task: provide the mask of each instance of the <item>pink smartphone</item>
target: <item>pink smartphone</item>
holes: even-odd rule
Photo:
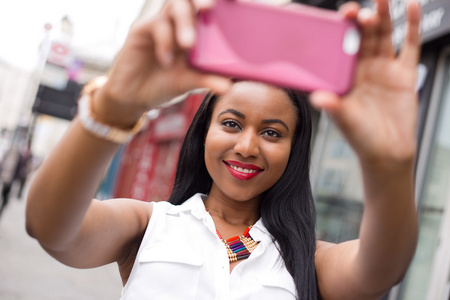
[[[354,70],[360,43],[360,31],[355,23],[344,19],[338,12],[297,4],[291,4],[287,6],[275,6],[254,2],[247,2],[228,0],[217,0],[213,9],[197,14],[197,43],[189,54],[189,63],[198,70],[238,78],[265,82],[304,91],[327,90],[341,95],[346,93],[352,85]]]

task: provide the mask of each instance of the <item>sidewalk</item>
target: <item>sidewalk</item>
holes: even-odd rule
[[[5,300],[110,300],[120,299],[121,283],[119,273],[115,264],[95,269],[81,270],[68,267],[60,263],[48,255],[39,245],[36,240],[29,237],[25,230],[25,199],[18,200],[12,197],[0,218],[0,299]],[[10,195],[15,195],[14,188]]]

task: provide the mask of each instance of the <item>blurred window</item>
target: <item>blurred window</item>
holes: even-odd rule
[[[322,115],[319,126],[319,130],[313,150],[312,167],[312,173],[317,175],[312,177],[313,190],[317,211],[317,235],[319,239],[331,242],[340,242],[358,237],[359,227],[362,215],[363,205],[362,185],[359,167],[357,159],[352,150],[338,130],[325,115]]]
[[[403,284],[400,299],[409,300],[420,300],[449,299],[448,291],[450,255],[450,227],[450,216],[448,203],[450,202],[450,48],[441,59],[441,68],[438,72],[434,92],[437,96],[431,100],[436,104],[430,107],[427,123],[429,140],[422,143],[421,152],[425,152],[420,158],[418,172],[420,172],[421,160],[425,162],[423,167],[424,177],[419,200],[419,217],[420,227],[418,244],[415,256]]]

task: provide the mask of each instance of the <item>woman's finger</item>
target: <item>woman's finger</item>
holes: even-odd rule
[[[359,24],[361,28],[361,33],[362,37],[361,42],[360,51],[359,55],[361,59],[372,56],[376,53],[377,43],[376,18],[375,14],[370,8],[364,8],[359,11],[357,18]]]
[[[195,11],[194,7],[192,3],[186,0],[177,0],[172,2],[168,9],[172,21],[175,28],[175,36],[178,46],[183,49],[190,49],[194,45],[195,41]]]
[[[318,110],[325,110],[328,114],[332,115],[339,114],[337,113],[341,110],[342,104],[342,100],[340,97],[333,93],[326,91],[315,91],[310,94],[309,99],[312,106]]]
[[[339,11],[346,19],[355,20],[356,20],[358,13],[358,12],[360,9],[360,4],[352,1],[353,2],[347,2],[342,5],[339,7]]]
[[[232,86],[232,82],[230,78],[218,75],[203,73],[196,70],[190,68],[185,65],[186,61],[180,62],[180,66],[182,65],[186,67],[185,71],[182,76],[177,76],[172,79],[173,83],[171,84],[175,85],[177,90],[181,91],[185,91],[200,88],[204,88],[209,89],[213,91],[218,94],[223,94],[229,91]]]
[[[215,2],[214,0],[192,0],[193,4],[196,10],[199,11],[210,9],[214,6]]]
[[[165,67],[169,67],[173,63],[175,55],[174,53],[175,51],[174,30],[169,20],[164,18],[162,18],[154,23],[153,37],[155,50],[155,54],[158,61],[161,65]]]
[[[198,80],[200,84],[200,86],[208,87],[213,93],[221,95],[226,93],[231,89],[232,85],[232,81],[228,78],[222,77],[223,76],[204,74],[200,74],[197,76],[199,76]]]
[[[416,1],[410,1],[407,8],[408,25],[407,29],[407,33],[405,39],[399,58],[401,62],[408,66],[415,67],[419,61],[420,53],[420,38],[419,27],[421,15],[421,11],[420,4]]]
[[[392,30],[393,28],[389,9],[389,5],[388,0],[377,0],[377,14],[379,19],[379,23],[377,31],[378,39],[378,52],[381,56],[394,57],[395,53],[392,41]]]

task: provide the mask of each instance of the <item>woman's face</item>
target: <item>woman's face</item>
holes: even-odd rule
[[[239,82],[233,85],[232,90],[217,101],[212,114],[210,126],[205,141],[205,161],[207,169],[213,181],[211,193],[217,192],[230,199],[242,201],[259,198],[262,193],[274,185],[282,175],[287,166],[297,120],[294,106],[287,94],[282,90],[272,86],[253,82]]]

